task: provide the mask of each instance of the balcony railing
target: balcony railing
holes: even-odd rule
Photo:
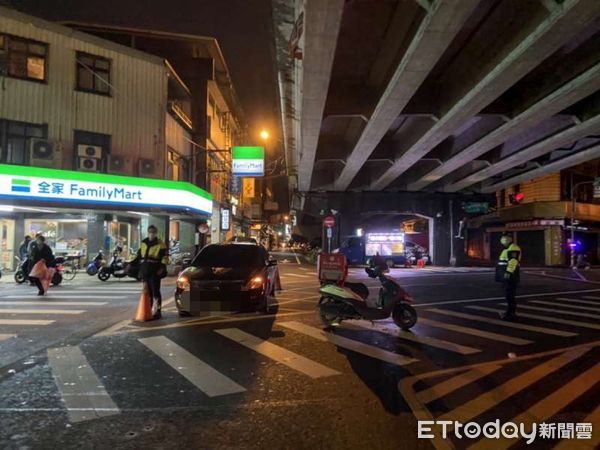
[[[173,100],[168,102],[168,108],[171,113],[174,114],[175,118],[180,121],[183,125],[187,127],[191,130],[192,128],[192,121],[191,119],[179,104],[179,101]]]

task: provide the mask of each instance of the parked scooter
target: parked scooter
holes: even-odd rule
[[[128,262],[127,263],[121,255],[122,247],[117,246],[113,252],[111,259],[108,264],[101,267],[97,275],[101,281],[107,281],[112,275],[116,278],[123,278],[127,276],[140,280],[138,276],[139,270],[139,262],[138,258]]]
[[[26,273],[28,269],[28,258],[21,259],[19,256],[14,256],[17,261],[17,267],[15,272],[14,277],[16,283],[21,284],[25,282],[27,277],[26,278]]]
[[[98,272],[103,265],[104,261],[104,257],[103,250],[99,250],[98,254],[94,257],[94,259],[89,262],[86,268],[86,273],[91,276],[94,276],[98,274]]]
[[[362,283],[346,283],[342,286],[327,284],[320,288],[321,298],[319,302],[320,318],[327,327],[339,325],[343,320],[367,320],[371,321],[386,319],[391,316],[396,325],[402,329],[407,330],[414,326],[417,320],[416,310],[408,303],[412,303],[412,299],[401,287],[397,282],[390,277],[385,275],[382,267],[377,266],[373,268],[366,268],[365,271],[370,278],[378,278],[382,286],[379,292],[379,298],[375,301],[369,298],[369,289]]]

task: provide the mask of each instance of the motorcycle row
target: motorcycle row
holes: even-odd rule
[[[118,245],[112,252],[110,260],[106,260],[103,250],[99,250],[95,257],[89,262],[86,268],[86,273],[91,276],[97,276],[99,280],[104,281],[109,280],[111,276],[117,278],[131,277],[141,281],[140,274],[140,259],[136,256],[134,259],[127,261],[122,254],[124,249]],[[28,262],[27,258],[22,259],[17,256],[14,257],[18,262],[14,277],[15,281],[19,284],[23,283],[27,280]],[[184,252],[180,252],[177,247],[177,251],[172,253],[170,257],[171,264],[181,266],[184,268],[190,265],[192,257],[190,253]],[[65,257],[57,257],[54,261],[56,270],[51,283],[56,286],[62,282],[64,269]]]

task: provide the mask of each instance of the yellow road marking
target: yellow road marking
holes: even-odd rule
[[[600,433],[597,429],[598,425],[600,422],[600,404],[595,410],[582,420],[581,419],[580,423],[590,423],[597,428],[594,430],[592,430],[592,439],[588,440],[578,440],[578,450],[592,450],[597,449],[600,445]],[[569,450],[573,448],[572,441],[568,440],[562,440],[558,445],[554,447],[554,450]],[[596,380],[598,377],[596,374]]]
[[[455,376],[417,393],[417,398],[423,403],[428,403],[444,396],[460,388],[478,380],[500,369],[503,366],[495,365],[488,365],[486,366],[472,369]]]
[[[565,385],[510,421],[518,425],[524,424],[529,430],[533,422],[537,423],[545,421],[559,412],[568,405],[595,385],[600,378],[600,362],[593,367],[582,373]],[[495,450],[507,449],[516,443],[515,439],[509,439],[501,438],[493,441],[493,446]],[[489,448],[490,441],[486,439],[482,439],[468,449],[473,450],[483,450]]]
[[[441,416],[438,420],[448,420],[457,421],[465,423],[504,401],[545,377],[546,377],[579,358],[584,354],[589,351],[589,348],[584,348],[573,351],[565,352],[554,358],[541,364],[493,389],[488,391]]]

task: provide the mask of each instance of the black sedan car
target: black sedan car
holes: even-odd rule
[[[276,261],[271,259],[263,246],[231,243],[224,244],[212,244],[204,247],[192,262],[190,267],[181,272],[178,278],[175,299],[176,306],[180,315],[185,316],[210,311],[246,311],[250,310],[269,313],[269,297],[274,296],[278,278]]]

